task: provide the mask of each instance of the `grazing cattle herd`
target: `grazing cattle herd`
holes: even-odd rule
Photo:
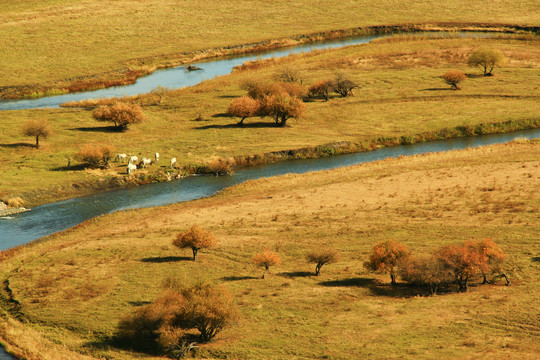
[[[154,163],[158,163],[159,161],[160,155],[157,151],[154,155],[155,161],[149,158],[143,157],[140,162],[137,155],[130,155],[127,166],[127,174],[129,175],[137,169],[146,168]],[[128,155],[124,153],[120,153],[115,157],[115,162],[120,163],[124,163],[128,159]],[[176,159],[177,158],[173,157],[170,162],[170,169],[174,168],[176,165]]]

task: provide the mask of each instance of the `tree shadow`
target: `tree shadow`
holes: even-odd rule
[[[259,279],[258,277],[250,276],[228,276],[226,277],[222,277],[221,280],[226,281],[239,281],[244,280]]]
[[[218,129],[227,129],[234,128],[238,129],[247,128],[273,128],[280,127],[273,122],[256,122],[254,123],[247,123],[241,124],[237,123],[220,125],[215,124],[211,125],[207,125],[194,128],[195,130]]]
[[[232,95],[221,95],[217,97],[224,98],[229,98],[233,99],[234,98],[238,98],[238,96]]]
[[[446,87],[444,88],[429,88],[419,90],[421,91],[444,91],[455,90],[451,88],[446,88]]]
[[[482,74],[480,74],[474,73],[476,74],[466,73],[467,78],[481,78],[486,77]]]
[[[171,256],[167,256],[169,257],[154,257],[144,258],[140,260],[141,262],[152,263],[161,263],[172,262],[187,261],[191,261],[194,259],[191,257]]]
[[[213,118],[232,118],[232,116],[227,113],[218,113],[211,116]]]
[[[368,278],[348,278],[350,279],[345,279],[319,282],[321,283],[318,284],[324,286],[329,287],[368,287],[372,286],[375,281],[374,279]]]
[[[128,305],[129,303],[130,305],[139,307],[140,306],[147,305],[151,303],[150,301],[128,301]]]
[[[533,257],[531,258],[533,262],[540,262],[540,256],[535,256],[537,257]]]
[[[35,143],[33,144],[20,142],[18,143],[4,144],[0,144],[0,147],[11,148],[25,147],[30,148],[35,148]]]
[[[314,272],[299,271],[297,272],[284,272],[277,274],[277,275],[290,278],[301,277],[308,277],[315,276]]]
[[[69,130],[73,131],[90,132],[95,132],[110,133],[112,132],[119,133],[123,132],[127,129],[113,126],[103,126],[101,127],[86,127],[70,128]]]
[[[65,166],[57,167],[49,169],[52,171],[80,171],[85,169],[89,166],[86,164],[75,164],[77,165]]]

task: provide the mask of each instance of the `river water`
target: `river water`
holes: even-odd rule
[[[232,176],[219,177],[209,176],[190,177],[163,183],[149,184],[132,188],[110,191],[39,206],[26,213],[0,218],[0,250],[23,244],[71,227],[96,216],[122,210],[163,205],[192,200],[209,196],[225,188],[247,180],[273,176],[289,173],[303,173],[311,171],[330,169],[394,157],[467,148],[506,142],[519,137],[532,138],[540,138],[540,128],[518,132],[447,140],[385,148],[374,151],[334,156],[320,159],[297,160],[239,170]],[[193,64],[204,70],[188,72],[182,67],[157,71],[145,77],[138,79],[136,84],[93,91],[34,99],[0,102],[0,110],[10,110],[52,107],[58,107],[61,103],[86,99],[124,96],[145,93],[158,86],[168,87],[172,89],[195,85],[202,81],[230,73],[234,67],[250,60],[263,59],[322,49],[335,48],[351,45],[366,43],[376,38],[389,35],[371,35],[304,45],[291,48],[281,49],[250,55],[231,57]],[[14,360],[15,358],[8,354],[0,346],[0,360]],[[485,37],[485,33],[460,33],[464,36]]]

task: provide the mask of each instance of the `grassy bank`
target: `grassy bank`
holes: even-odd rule
[[[249,181],[211,198],[158,208],[129,211],[103,216],[29,246],[7,253],[0,265],[3,287],[3,341],[28,357],[86,359],[103,357],[113,359],[157,358],[117,349],[109,341],[121,316],[154,299],[167,282],[200,279],[227,286],[243,315],[238,324],[221,332],[213,343],[199,347],[198,356],[208,358],[257,359],[313,359],[375,359],[400,357],[408,359],[503,358],[533,358],[538,352],[538,257],[538,215],[540,200],[536,187],[540,174],[539,141],[521,141],[503,145],[390,160],[329,171]],[[434,251],[437,247],[471,238],[479,239],[491,236],[510,257],[505,270],[514,283],[511,287],[474,285],[467,294],[449,293],[427,298],[421,290],[404,286],[388,287],[388,278],[367,273],[362,266],[375,242],[392,238],[405,244],[418,253]],[[195,223],[213,231],[219,240],[217,248],[201,253],[197,262],[188,261],[189,251],[181,252],[172,245],[173,236]],[[315,267],[304,261],[306,251],[323,244],[340,250],[341,262],[325,266],[320,278],[311,275]],[[284,264],[271,270],[265,281],[258,278],[262,273],[250,263],[254,253],[268,246],[280,253]]]
[[[206,4],[191,0],[157,3],[146,0],[132,1],[125,0],[110,2],[88,0],[83,3],[72,0],[50,0],[35,2],[11,2],[0,9],[0,37],[10,40],[2,53],[0,75],[3,87],[64,82],[65,88],[85,86],[84,82],[97,80],[103,84],[120,82],[182,57],[187,53],[253,43],[275,39],[290,38],[298,35],[369,26],[394,24],[446,22],[508,24],[527,26],[540,26],[535,0],[525,0],[517,4],[509,0],[499,1],[488,6],[482,1],[451,0],[442,5],[431,0],[397,2],[392,0],[361,2],[350,0],[334,4],[329,8],[326,3],[314,0],[297,1],[293,6],[282,0],[269,3],[258,0],[249,0],[233,3],[221,0]]]
[[[191,88],[168,92],[159,105],[150,95],[133,100],[143,102],[147,120],[120,133],[92,118],[89,110],[72,108],[12,111],[2,111],[0,151],[0,197],[22,196],[32,204],[84,193],[102,187],[108,188],[131,183],[131,179],[125,179],[125,165],[117,164],[106,170],[86,170],[72,158],[83,142],[114,145],[117,152],[149,157],[158,151],[161,155],[162,162],[149,168],[148,173],[165,173],[171,157],[177,157],[179,167],[204,167],[213,157],[236,158],[241,165],[255,155],[263,162],[269,153],[271,159],[277,154],[299,149],[298,156],[312,156],[329,155],[324,144],[340,143],[334,152],[360,151],[386,145],[536,127],[538,123],[539,52],[536,40],[510,39],[435,39],[405,37],[396,42],[380,41],[370,44],[264,62]],[[244,126],[236,126],[238,119],[229,117],[225,113],[231,99],[246,94],[241,85],[251,79],[270,79],[286,67],[297,69],[309,85],[321,79],[334,76],[336,71],[342,72],[361,85],[354,97],[308,102],[305,116],[298,120],[290,120],[286,128],[277,128],[267,119],[247,119]],[[506,66],[496,70],[494,78],[477,76],[477,71],[466,67],[464,63],[471,52],[481,46],[495,47],[503,52],[509,60]],[[39,150],[32,146],[33,140],[20,135],[21,124],[32,118],[46,118],[55,132],[43,142]],[[460,91],[452,91],[439,77],[449,68],[461,69],[471,75]],[[72,168],[66,167],[70,158]]]

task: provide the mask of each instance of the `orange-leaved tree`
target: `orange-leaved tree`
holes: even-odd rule
[[[285,126],[288,119],[293,118],[299,119],[305,111],[305,105],[302,100],[283,92],[282,94],[265,96],[261,101],[261,105],[259,113],[262,116],[266,116],[273,117],[276,124],[281,127]]]
[[[339,254],[335,249],[329,248],[323,248],[315,250],[308,253],[306,257],[307,261],[316,264],[315,273],[316,276],[319,276],[321,269],[323,265],[337,262],[339,258]]]
[[[445,246],[438,250],[436,255],[439,260],[445,267],[453,272],[454,279],[459,288],[460,293],[467,291],[469,280],[476,275],[485,273],[489,271],[488,260],[487,256],[481,252],[479,250],[475,242],[469,241],[458,245],[454,244]]]
[[[281,261],[279,255],[273,251],[268,249],[264,249],[261,253],[256,254],[253,259],[254,265],[260,266],[264,268],[264,273],[263,271],[262,279],[264,279],[267,272],[270,266],[279,265]]]
[[[91,167],[96,167],[105,168],[109,167],[109,162],[112,157],[114,151],[114,147],[110,145],[84,144],[80,149],[74,156],[75,159],[79,161],[87,164]]]
[[[308,90],[308,96],[314,98],[322,98],[326,101],[328,101],[330,92],[334,90],[335,88],[335,82],[329,79],[325,79],[318,82],[312,85]]]
[[[113,122],[115,127],[125,129],[128,125],[141,122],[145,119],[145,116],[140,105],[123,102],[116,102],[111,105],[102,105],[95,109],[92,114],[95,119],[101,121],[109,121]]]
[[[439,287],[445,285],[452,283],[454,279],[453,273],[448,269],[436,258],[429,255],[417,257],[410,257],[405,261],[400,263],[399,273],[402,279],[407,282],[419,286],[424,286],[428,288],[431,295],[435,295]]]
[[[486,257],[487,267],[487,272],[482,272],[483,280],[483,284],[487,284],[491,282],[487,280],[487,274],[496,274],[495,278],[500,277],[505,277],[508,286],[511,283],[506,274],[502,273],[503,266],[508,256],[491,238],[487,238],[477,241],[471,240],[469,245],[475,247],[478,252]]]
[[[467,77],[462,71],[458,70],[449,70],[442,76],[444,80],[447,84],[451,85],[454,90],[458,90],[460,89],[459,84],[460,83],[464,81]]]
[[[260,107],[260,102],[253,98],[246,96],[234,99],[229,106],[228,111],[229,115],[241,118],[238,124],[243,124],[243,122],[246,118],[255,116],[258,112]]]
[[[177,235],[176,239],[175,239],[172,244],[180,248],[191,248],[193,252],[193,261],[196,261],[198,250],[205,248],[210,248],[216,245],[217,241],[214,235],[209,231],[203,230],[197,225],[193,225],[190,229]]]
[[[378,241],[373,248],[373,251],[368,261],[364,263],[364,267],[372,271],[389,274],[391,278],[391,284],[394,285],[396,284],[397,267],[398,263],[405,260],[410,256],[410,252],[405,245],[403,245],[393,240]]]

